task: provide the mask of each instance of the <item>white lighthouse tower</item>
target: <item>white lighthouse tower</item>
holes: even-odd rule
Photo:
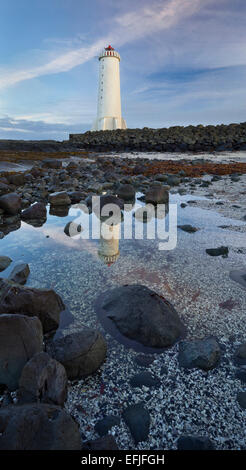
[[[99,79],[98,94],[97,117],[93,124],[92,131],[121,129],[126,129],[126,123],[121,114],[120,80],[120,72],[119,68],[120,56],[110,45],[99,54]]]

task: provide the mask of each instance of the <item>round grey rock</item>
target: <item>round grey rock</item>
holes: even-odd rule
[[[145,286],[139,285],[128,285],[115,288],[105,293],[103,297],[102,305],[102,309],[119,330],[121,334],[146,346],[157,348],[163,348],[172,346],[177,341],[185,334],[185,327],[173,306],[165,299]]]
[[[28,287],[24,287],[11,281],[0,279],[0,294],[1,300],[0,309],[0,313],[22,314],[30,316],[37,316],[40,320],[42,324],[44,332],[45,333],[52,331],[58,328],[60,319],[60,312],[66,308],[59,295],[54,291],[50,289],[39,289]]]
[[[205,370],[209,370],[214,368],[218,365],[221,355],[221,351],[220,346],[216,338],[212,337],[208,337],[206,338],[192,341],[182,342],[179,345],[179,354],[178,358],[179,364],[182,367],[190,369],[193,368],[199,368]]]
[[[99,368],[106,358],[107,346],[105,341],[101,333],[88,327],[84,327],[83,330],[73,333],[67,335],[51,342],[47,346],[47,350],[49,354],[59,362],[62,363],[66,370],[68,378],[72,380],[85,377],[95,372]]]
[[[0,197],[0,208],[3,209],[6,214],[12,215],[16,215],[20,213],[21,209],[21,199],[19,195],[15,193],[10,193]]]
[[[0,410],[0,450],[81,450],[81,441],[79,429],[77,424],[69,414],[61,408],[57,406],[48,404],[30,404],[18,406],[12,405]]]
[[[0,383],[5,385],[12,391],[18,388],[19,380],[24,366],[35,354],[42,351],[43,347],[43,338],[42,325],[37,317],[27,317],[23,315],[14,315],[2,314],[0,317]]]
[[[19,382],[19,401],[22,403],[38,402],[56,404],[54,405],[63,406],[67,396],[67,375],[65,369],[62,364],[61,364],[44,352],[42,352],[37,354],[27,362],[23,369]]]

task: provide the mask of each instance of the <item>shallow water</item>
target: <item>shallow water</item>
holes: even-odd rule
[[[178,225],[189,224],[200,229],[191,234],[178,229],[177,247],[169,251],[158,250],[160,240],[151,239],[133,240],[121,239],[110,244],[102,240],[71,239],[63,232],[66,223],[78,218],[77,222],[86,228],[86,215],[77,205],[71,207],[66,218],[48,214],[48,221],[41,227],[35,228],[23,222],[20,229],[10,233],[0,241],[0,254],[10,256],[14,261],[7,270],[1,273],[1,277],[7,277],[16,262],[24,261],[29,264],[31,272],[27,285],[40,288],[53,288],[60,294],[68,309],[62,314],[61,328],[57,332],[57,336],[77,330],[84,325],[99,329],[105,337],[108,347],[106,360],[95,374],[69,387],[66,409],[80,422],[83,440],[99,438],[94,429],[95,423],[107,415],[120,416],[127,404],[143,403],[150,413],[151,425],[148,439],[136,446],[122,419],[120,426],[114,428],[114,434],[120,449],[130,450],[163,449],[176,449],[178,437],[183,434],[203,435],[210,437],[218,449],[245,449],[245,410],[240,409],[236,400],[237,393],[245,387],[235,377],[233,358],[237,345],[246,339],[246,299],[244,287],[230,277],[231,272],[245,270],[245,232],[219,228],[219,226],[245,226],[245,222],[227,218],[214,211],[198,208],[199,201],[206,199],[188,195],[170,194],[170,203],[178,203]],[[152,354],[153,362],[148,370],[161,380],[159,388],[152,390],[147,387],[131,388],[129,379],[142,370],[136,363],[137,350],[109,331],[105,331],[95,310],[95,303],[107,289],[121,285],[141,283],[157,292],[173,304],[187,329],[187,339],[199,338],[210,335],[218,337],[223,353],[221,365],[208,373],[200,370],[185,371],[178,365],[178,344],[162,353]],[[205,250],[224,245],[229,247],[229,257],[210,257]],[[185,208],[180,208],[180,202],[198,201],[197,205],[189,203]],[[96,215],[90,215],[90,219],[96,219]]]
[[[64,232],[65,225],[71,221],[81,224],[85,232],[87,225],[96,222],[96,228],[100,231],[100,223],[93,212],[88,218],[79,205],[72,206],[67,217],[60,217],[49,214],[46,223],[41,227],[34,227],[22,221],[20,229],[10,233],[0,241],[1,254],[10,256],[13,262],[1,275],[7,277],[15,264],[19,262],[28,262],[31,272],[27,284],[36,287],[49,287],[55,289],[62,297],[67,307],[75,319],[73,328],[77,328],[81,323],[91,326],[99,326],[94,307],[95,300],[107,289],[113,286],[126,284],[141,283],[146,285],[164,296],[178,307],[179,313],[184,314],[185,305],[191,301],[195,303],[205,295],[203,309],[209,303],[219,303],[218,297],[224,296],[228,290],[235,288],[236,284],[229,276],[230,270],[242,268],[244,259],[237,251],[246,246],[245,234],[220,228],[219,225],[245,225],[245,223],[226,218],[214,211],[201,209],[190,203],[184,208],[179,207],[181,202],[204,199],[190,195],[170,194],[170,204],[178,204],[178,225],[189,224],[200,229],[195,233],[187,233],[179,229],[177,231],[177,245],[175,249],[162,251],[158,250],[160,239],[147,239],[147,229],[151,223],[154,230],[157,219],[144,224],[144,239],[123,239],[123,221],[115,228],[115,238],[112,242],[102,239],[83,239],[79,233],[76,237],[69,237]],[[223,245],[230,247],[229,256],[226,260],[221,257],[215,259],[206,254],[205,249]],[[145,205],[137,200],[132,210],[124,213],[124,221],[132,219],[136,229],[141,223],[132,216],[137,209]],[[188,327],[199,334],[201,319],[189,322]],[[206,328],[211,331],[216,327],[210,321]],[[226,324],[222,321],[222,331],[226,331]],[[157,221],[163,227],[165,218]],[[118,237],[122,228],[122,239]],[[204,287],[199,286],[202,278]]]
[[[160,160],[171,160],[176,161],[184,159],[185,160],[203,160],[210,161],[214,163],[228,163],[239,162],[241,163],[246,162],[246,151],[237,151],[233,152],[214,152],[210,153],[206,152],[195,153],[189,152],[188,153],[170,152],[119,152],[122,158],[142,158]],[[119,154],[112,152],[103,155],[106,155],[118,157]]]

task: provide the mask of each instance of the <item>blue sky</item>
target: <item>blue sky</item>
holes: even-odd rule
[[[17,139],[67,139],[69,133],[88,131],[96,115],[98,68],[97,55],[102,48],[111,43],[121,55],[121,79],[122,113],[129,127],[168,127],[174,125],[230,123],[246,121],[246,0],[125,0],[121,2],[113,0],[9,0],[0,4],[0,138]]]

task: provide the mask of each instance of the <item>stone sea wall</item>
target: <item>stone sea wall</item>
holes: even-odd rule
[[[85,149],[105,152],[106,151],[134,151],[175,152],[202,152],[246,150],[246,122],[241,124],[219,125],[214,126],[212,125],[205,126],[201,125],[195,126],[190,125],[186,127],[180,126],[176,126],[167,128],[155,129],[149,128],[106,131],[89,131],[82,134],[69,134],[69,142],[73,144],[79,144]]]

